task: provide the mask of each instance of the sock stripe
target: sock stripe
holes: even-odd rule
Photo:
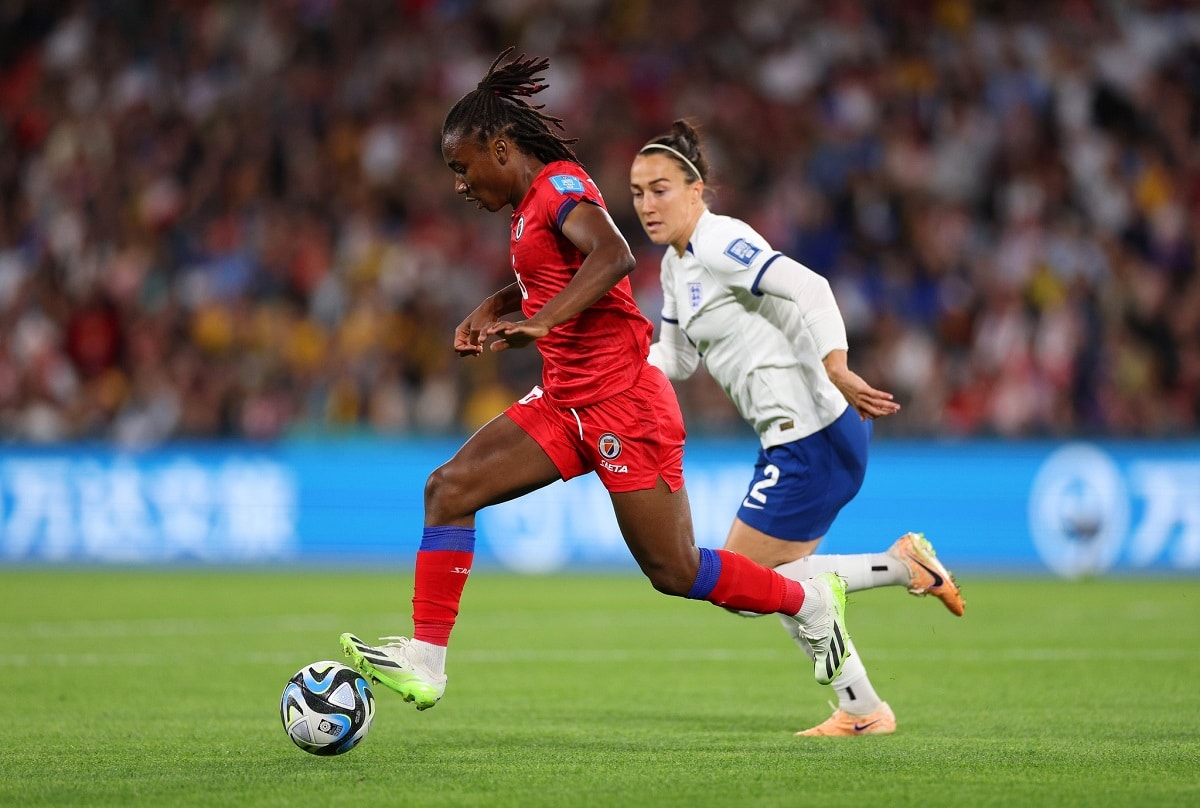
[[[700,565],[694,584],[686,597],[690,599],[706,599],[715,587],[721,574],[722,565],[720,556],[716,551],[709,548],[700,548]]]
[[[473,552],[475,545],[475,529],[467,527],[447,526],[424,527],[424,529],[419,550],[440,551],[444,550],[466,552]]]

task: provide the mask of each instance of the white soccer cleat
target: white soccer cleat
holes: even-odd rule
[[[446,675],[435,675],[410,656],[411,639],[405,637],[391,636],[381,638],[385,643],[380,646],[372,646],[350,633],[343,633],[339,639],[346,655],[352,659],[354,666],[374,683],[380,683],[400,694],[407,701],[414,703],[419,711],[433,707],[441,698],[445,691],[447,679]]]
[[[848,655],[848,634],[845,625],[846,581],[836,573],[825,572],[811,579],[811,584],[820,589],[823,602],[822,612],[807,622],[797,620],[800,636],[810,644],[814,659],[814,675],[819,684],[829,684],[838,675]]]

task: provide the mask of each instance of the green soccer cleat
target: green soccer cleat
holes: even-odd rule
[[[814,675],[819,684],[829,684],[840,672],[848,655],[848,635],[845,625],[846,583],[842,577],[833,572],[825,572],[810,580],[820,589],[824,606],[822,613],[807,622],[799,622],[799,634],[811,645],[814,656]]]
[[[404,637],[392,636],[380,638],[386,641],[384,645],[378,647],[369,645],[351,633],[343,633],[339,639],[346,655],[351,658],[354,666],[373,683],[382,684],[400,694],[405,701],[414,703],[419,711],[434,707],[444,694],[447,679],[445,675],[434,675],[409,656],[411,639]]]

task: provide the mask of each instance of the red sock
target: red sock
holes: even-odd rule
[[[426,527],[416,560],[413,605],[414,639],[445,647],[457,618],[461,596],[473,563],[474,529],[455,527]]]
[[[717,605],[730,609],[750,611],[766,614],[778,612],[791,615],[798,613],[804,601],[804,592],[800,583],[787,578],[768,568],[762,566],[739,554],[724,550],[713,550],[718,559],[717,577],[715,583],[705,599]]]

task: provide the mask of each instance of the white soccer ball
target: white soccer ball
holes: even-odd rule
[[[290,678],[282,694],[280,709],[283,725],[289,737],[300,749],[315,755],[327,756],[343,754],[353,748],[366,737],[375,713],[375,698],[369,683],[358,671],[338,662],[325,660],[306,665]]]

